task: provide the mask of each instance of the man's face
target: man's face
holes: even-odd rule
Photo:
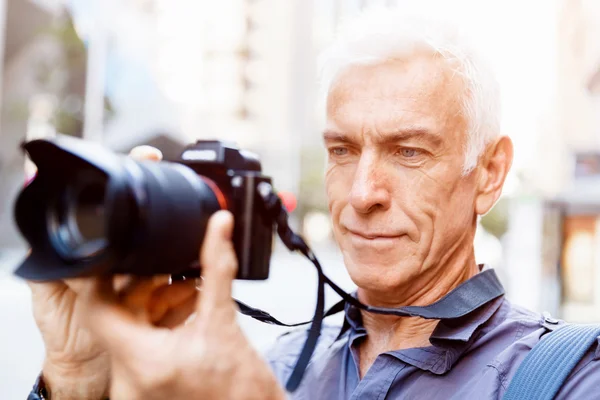
[[[326,176],[326,186],[336,239],[342,251],[346,266],[353,280],[360,288],[383,292],[400,288],[426,273],[435,274],[460,253],[471,251],[475,227],[474,205],[476,193],[476,174],[462,175],[468,126],[462,115],[461,103],[464,98],[464,87],[460,78],[439,58],[424,54],[404,60],[393,60],[379,65],[350,67],[339,76],[329,92],[327,106],[327,125],[324,138],[329,155]]]

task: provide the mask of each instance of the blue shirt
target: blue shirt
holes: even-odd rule
[[[513,305],[502,296],[492,300],[461,318],[452,320],[440,320],[429,340],[430,346],[392,351],[380,354],[363,378],[359,378],[358,345],[368,335],[362,324],[361,312],[356,307],[345,305],[345,329],[338,325],[324,324],[319,342],[300,386],[293,394],[289,394],[289,399],[378,399],[501,399],[518,367],[527,354],[543,335],[559,327],[564,322],[555,320]],[[559,393],[556,399],[600,399],[600,348],[596,342],[573,371]],[[306,329],[293,331],[280,337],[266,357],[283,386],[287,382],[306,338]]]

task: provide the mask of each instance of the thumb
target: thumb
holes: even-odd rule
[[[212,216],[209,220],[208,226],[203,245],[201,250],[200,261],[203,281],[201,299],[199,306],[202,310],[200,315],[209,313],[215,309],[219,308],[223,305],[232,303],[231,297],[232,293],[232,282],[236,275],[238,266],[237,260],[232,241],[233,228],[234,224],[233,215],[227,211],[219,211]]]

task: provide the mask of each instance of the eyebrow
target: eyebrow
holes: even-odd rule
[[[442,139],[439,135],[432,132],[429,129],[421,127],[412,127],[386,133],[381,135],[381,139],[377,141],[379,144],[388,145],[410,140],[414,140],[425,143],[429,143],[437,147],[442,144]],[[323,134],[323,138],[325,142],[355,143],[355,140],[350,135],[340,132],[326,130]]]
[[[354,141],[350,139],[349,135],[339,132],[335,131],[327,130],[323,132],[323,140],[326,142],[334,142],[351,143]]]

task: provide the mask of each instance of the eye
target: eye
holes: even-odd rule
[[[330,149],[330,154],[334,156],[343,156],[347,154],[348,154],[348,149],[344,147],[335,147]]]
[[[420,151],[418,149],[410,148],[404,148],[400,150],[400,153],[403,157],[410,158],[420,155]]]

